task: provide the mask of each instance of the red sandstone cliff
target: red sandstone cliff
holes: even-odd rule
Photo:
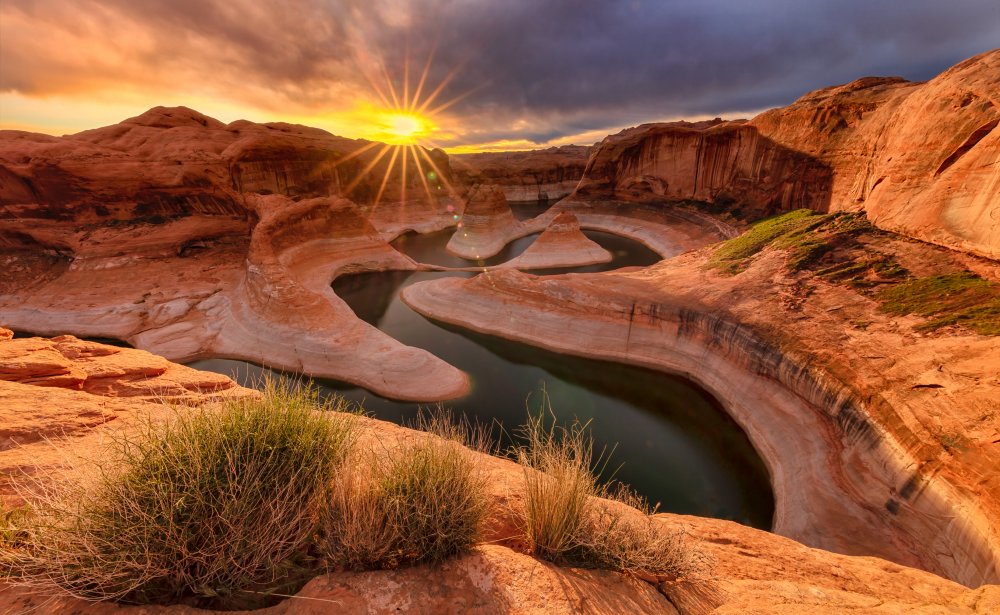
[[[989,257],[1000,258],[1000,102],[1000,50],[994,50],[962,62],[926,83],[911,83],[899,78],[866,78],[809,93],[787,107],[767,111],[749,121],[647,124],[607,137],[595,150],[575,194],[578,198],[641,200],[696,200],[709,202],[753,218],[801,207],[823,210],[864,210],[877,226],[916,238]]]
[[[454,155],[451,159],[456,179],[466,185],[484,185],[497,186],[503,190],[508,201],[515,202],[542,201],[555,201],[570,194],[583,175],[591,149],[587,146],[568,145],[540,150],[507,152],[494,152]]]

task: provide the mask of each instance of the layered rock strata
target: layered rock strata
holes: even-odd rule
[[[498,188],[478,186],[470,190],[460,221],[453,236],[446,246],[448,251],[460,257],[472,260],[488,258],[497,254],[509,242],[511,237],[523,236],[522,223],[515,218],[502,191]]]
[[[465,185],[479,185],[496,187],[502,190],[509,202],[554,202],[572,193],[582,176],[587,163],[590,148],[586,146],[569,145],[540,150],[505,152],[490,152],[454,155],[450,158],[456,180]]]
[[[522,270],[582,266],[610,262],[613,258],[612,254],[584,235],[577,219],[572,213],[563,212],[554,217],[542,234],[519,256],[500,266],[504,268],[514,268]]]
[[[169,415],[168,405],[195,405],[254,393],[237,385],[227,377],[184,367],[147,352],[87,341],[70,336],[51,338],[10,338],[11,331],[0,327],[0,499],[16,504],[32,486],[34,481],[64,467],[75,458],[60,447],[69,445],[83,455],[101,446],[103,431],[108,428],[116,429],[145,414]]]
[[[787,107],[766,111],[749,121],[647,124],[608,137],[595,148],[575,195],[580,198],[614,198],[645,201],[695,199],[752,218],[803,207],[824,211],[864,211],[877,226],[930,242],[1000,259],[1000,99],[1000,50],[994,50],[964,61],[925,83],[912,83],[899,78],[868,78],[811,92]]]
[[[388,396],[425,401],[458,397],[468,390],[467,376],[423,350],[402,345],[359,319],[328,285],[338,274],[381,269],[416,269],[417,265],[390,247],[350,201],[323,197],[295,202],[278,195],[246,197],[246,205],[257,221],[246,240],[207,241],[186,255],[138,254],[115,257],[75,257],[58,277],[36,281],[18,278],[8,279],[0,297],[0,316],[14,329],[50,334],[72,331],[81,335],[117,338],[174,360],[185,361],[209,357],[239,358],[287,370],[352,382]],[[100,252],[128,239],[110,232],[88,238],[87,245]],[[8,262],[19,262],[15,254]]]
[[[425,316],[478,331],[540,346],[554,351],[635,364],[685,375],[711,391],[746,431],[770,470],[776,498],[775,531],[810,545],[846,553],[876,555],[942,574],[971,586],[1000,581],[1000,509],[996,442],[1000,437],[1000,423],[993,400],[1000,389],[1000,340],[961,333],[929,339],[877,311],[872,301],[845,288],[816,281],[806,288],[800,276],[784,272],[782,255],[773,252],[736,278],[707,271],[705,253],[689,253],[639,272],[537,277],[511,270],[494,271],[469,280],[445,279],[413,285],[403,292],[404,301]],[[962,451],[945,447],[945,433],[968,437]],[[860,329],[850,323],[862,317],[867,325]]]
[[[608,571],[563,568],[534,559],[520,548],[509,513],[522,504],[523,471],[510,461],[482,455],[489,476],[491,507],[488,541],[472,553],[438,565],[369,572],[335,572],[317,576],[291,598],[255,614],[328,613],[332,605],[344,613],[517,613],[522,614],[587,613],[841,613],[845,611],[986,614],[1000,607],[1000,586],[971,590],[931,574],[870,557],[849,557],[809,548],[785,538],[726,521],[662,514],[655,519],[664,531],[683,531],[685,548],[702,563],[697,576],[657,585]],[[66,337],[58,340],[30,339],[0,342],[0,362],[9,380],[0,380],[1,412],[22,422],[24,440],[17,446],[0,448],[0,472],[6,485],[23,481],[29,472],[37,479],[55,472],[67,477],[77,470],[61,463],[67,457],[85,458],[101,450],[108,428],[128,430],[137,418],[184,411],[183,404],[210,402],[220,396],[254,394],[225,378],[173,365],[142,351],[115,348]],[[21,612],[40,609],[46,613],[119,614],[205,613],[188,607],[130,606],[33,595],[20,588],[4,586],[0,588],[0,611]],[[364,427],[362,446],[388,446],[426,435],[380,421],[357,417]],[[108,421],[83,425],[62,410],[73,407],[82,414],[103,415]],[[175,410],[149,400],[149,392],[177,392]],[[80,388],[68,380],[37,380],[40,375],[56,376],[62,373],[88,374]],[[104,382],[97,388],[86,384],[93,378]],[[17,500],[4,491],[8,504]],[[52,439],[43,443],[40,433]]]

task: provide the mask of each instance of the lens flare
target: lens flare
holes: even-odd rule
[[[341,192],[352,199],[354,190],[372,190],[360,184],[388,155],[387,163],[381,163],[384,174],[375,193],[372,209],[377,208],[386,192],[390,178],[398,167],[402,180],[399,187],[398,202],[405,205],[407,201],[408,166],[413,164],[413,170],[427,199],[434,200],[444,197],[454,200],[460,198],[458,193],[438,167],[429,152],[437,147],[431,139],[438,129],[435,117],[470,94],[466,92],[442,103],[437,100],[459,69],[452,69],[429,94],[424,95],[433,57],[433,50],[424,67],[416,87],[411,89],[409,59],[404,62],[402,86],[398,89],[381,59],[375,63],[378,69],[365,75],[381,105],[363,105],[358,111],[358,118],[366,124],[371,141],[337,162],[335,167],[360,157],[376,147],[382,148],[364,157],[369,161]],[[449,205],[449,213],[455,210]]]

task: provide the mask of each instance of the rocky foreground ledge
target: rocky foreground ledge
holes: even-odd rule
[[[886,614],[904,612],[994,613],[1000,606],[1000,586],[987,586],[973,590],[931,574],[870,557],[851,557],[808,548],[792,540],[726,521],[662,514],[658,521],[686,531],[690,548],[698,552],[710,566],[704,578],[661,587],[616,573],[558,567],[535,559],[502,540],[439,566],[420,566],[391,571],[326,574],[313,579],[293,598],[254,613],[278,614],[331,612],[384,614],[401,612],[434,614],[443,612],[548,614],[595,613],[840,613],[851,610]],[[78,340],[72,337],[10,339],[9,332],[0,328],[0,420],[6,429],[0,451],[0,470],[6,503],[16,503],[11,487],[24,482],[24,475],[73,472],[60,465],[67,455],[99,452],[106,429],[128,429],[129,423],[145,415],[166,412],[159,399],[170,401],[183,411],[185,405],[210,403],[222,396],[254,394],[224,377],[179,366],[149,353]],[[130,607],[32,595],[20,589],[0,586],[0,611],[90,615],[111,614],[205,613],[188,607]],[[520,468],[510,461],[488,458],[496,510],[519,498]],[[358,418],[371,426],[371,437],[391,445],[418,434],[390,423]],[[497,518],[492,526],[502,529],[506,520]]]

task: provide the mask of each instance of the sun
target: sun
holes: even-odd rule
[[[458,67],[449,72],[432,91],[426,93],[425,87],[431,69],[432,51],[414,88],[411,84],[408,58],[404,61],[402,81],[398,89],[382,61],[376,73],[363,72],[379,102],[361,102],[354,116],[362,131],[366,143],[335,163],[340,165],[371,152],[367,162],[341,192],[349,198],[355,188],[381,163],[384,171],[379,187],[374,197],[372,208],[377,208],[398,165],[402,179],[399,186],[399,203],[407,203],[408,167],[414,171],[428,199],[435,200],[442,194],[456,201],[460,196],[439,168],[432,154],[439,147],[431,140],[440,130],[436,122],[442,112],[474,92],[478,88],[473,88],[444,102],[438,101],[439,96],[457,73]]]
[[[395,114],[390,116],[391,126],[391,132],[401,139],[414,139],[422,133],[426,132],[424,128],[424,121],[420,118],[416,116],[407,114]]]
[[[378,111],[376,122],[378,126],[379,140],[392,145],[412,145],[418,143],[425,137],[432,133],[435,127],[432,121],[427,118],[415,113],[396,110]]]

